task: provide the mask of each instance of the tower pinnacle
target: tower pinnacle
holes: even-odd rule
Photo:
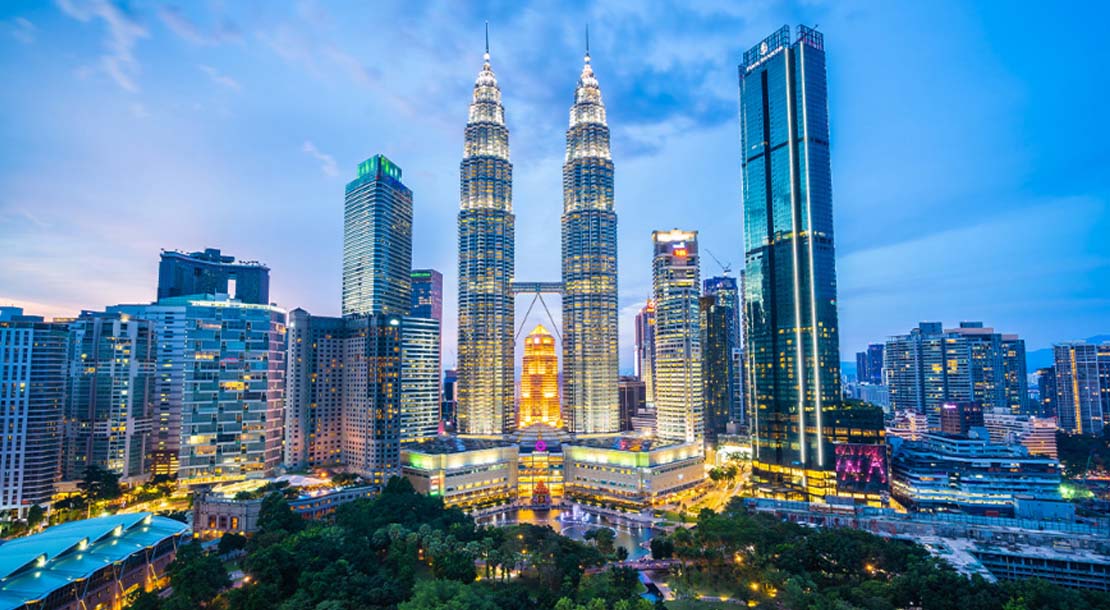
[[[485,23],[485,47],[484,60],[488,63],[490,59],[489,44],[489,33],[488,20]]]
[[[585,41],[586,45],[585,62],[588,63],[590,62],[589,37],[589,28],[588,23],[585,26]]]

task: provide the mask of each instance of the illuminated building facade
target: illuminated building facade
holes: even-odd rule
[[[676,230],[654,231],[652,235],[654,249],[653,266],[653,282],[655,310],[655,374],[656,438],[679,443],[702,443],[704,439],[704,402],[702,376],[702,354],[699,304],[700,286],[697,232]]]
[[[914,510],[941,511],[954,511],[992,516],[1013,516],[1017,496],[1027,496],[1034,499],[1059,500],[1061,477],[1057,460],[1042,456],[1033,456],[1021,445],[995,445],[985,438],[927,434],[919,441],[899,441],[892,443],[893,452],[891,466],[892,495],[903,505]]]
[[[651,404],[655,403],[654,381],[655,359],[655,303],[649,299],[642,309],[636,314],[634,322],[635,341],[634,350],[634,373],[645,385],[646,401]]]
[[[70,324],[69,376],[67,380],[63,480],[77,480],[83,478],[86,469],[95,466],[119,475],[123,481],[136,480],[149,473],[147,447],[151,426],[152,402],[151,394],[156,361],[156,349],[151,323],[122,313],[101,313],[85,311]]]
[[[400,442],[410,442],[434,437],[438,432],[440,417],[440,377],[439,373],[440,325],[435,319],[418,317],[406,317],[401,320]]]
[[[178,469],[178,462],[181,445],[183,387],[186,363],[184,359],[186,336],[186,326],[185,305],[146,304],[124,304],[108,307],[108,313],[120,313],[149,321],[152,327],[156,361],[150,400],[152,404],[151,429],[148,439],[148,450],[149,470],[152,475],[176,476]]]
[[[745,259],[746,353],[753,415],[753,481],[759,493],[794,499],[819,498],[827,492],[828,472],[834,467],[833,457],[825,454],[823,411],[840,400],[839,354],[826,71],[822,33],[799,25],[795,41],[786,25],[744,54],[739,68]]]
[[[590,434],[617,432],[620,426],[618,396],[617,223],[613,195],[613,164],[610,153],[610,135],[600,89],[592,69],[588,50],[577,86],[566,137],[566,154],[563,169],[564,208],[562,218],[563,342],[563,398],[569,431]]]
[[[1110,371],[1110,346],[1107,346],[1105,357],[1100,359],[1100,346],[1084,343],[1065,343],[1054,346],[1056,400],[1055,405],[1058,422],[1060,429],[1072,433],[1092,435],[1102,434],[1105,414],[1101,386],[1100,365]]]
[[[1056,419],[1032,416],[1016,415],[1004,410],[983,413],[984,423],[992,442],[998,444],[1022,444],[1032,455],[1043,455],[1054,459],[1058,458],[1056,438]]]
[[[285,423],[284,465],[292,469],[303,469],[322,466],[336,466],[342,463],[343,411],[343,389],[346,370],[344,359],[345,340],[347,335],[344,320],[336,317],[314,316],[303,309],[298,308],[291,311],[288,318],[288,345],[284,419]]]
[[[510,504],[516,500],[519,453],[518,445],[510,442],[457,437],[441,437],[433,440],[406,445],[401,454],[403,475],[412,483],[415,490],[428,495],[442,497],[446,506],[472,510],[503,504]]]
[[[511,286],[514,274],[514,217],[512,207],[512,165],[510,161],[509,140],[499,86],[490,65],[487,41],[484,65],[475,82],[465,134],[464,156],[460,166],[459,252],[458,327],[458,430],[470,434],[498,434],[510,430],[515,423],[514,402],[514,297]]]
[[[342,308],[343,316],[378,314],[394,316],[408,315],[411,307],[412,213],[412,191],[401,182],[403,170],[383,155],[376,155],[358,165],[357,178],[348,183],[345,189]]]
[[[555,428],[562,428],[559,397],[558,360],[555,351],[555,339],[542,325],[538,325],[525,339],[521,379],[521,388],[519,410],[519,427],[523,428],[536,424],[542,424]]]
[[[593,438],[580,438],[563,445],[565,464],[565,492],[568,499],[584,504],[599,506],[635,513],[665,504],[681,502],[695,494],[705,475],[705,459],[703,447],[697,443],[661,443],[648,439],[609,436]]]
[[[30,507],[50,500],[60,473],[61,448],[67,362],[68,327],[65,322],[45,322],[42,317],[22,315],[22,309],[3,307],[0,311],[0,425],[5,432],[0,438],[0,512],[16,511],[22,519]]]
[[[411,284],[412,298],[410,315],[414,317],[433,319],[442,324],[443,298],[443,274],[433,269],[414,269],[411,273]]]
[[[715,390],[717,394],[712,407],[707,396],[707,414],[714,410],[729,421],[746,424],[746,416],[744,405],[742,342],[740,295],[737,279],[726,275],[706,278],[703,284],[703,296],[714,298],[712,319],[714,323],[713,333],[706,327],[707,338],[711,335],[718,337],[718,344],[711,347],[703,341],[703,349],[706,361],[723,362],[722,372],[714,375],[728,374],[727,396],[722,389]],[[722,325],[727,325],[727,331],[716,328]],[[723,432],[723,424],[718,428]],[[722,338],[726,343],[719,343]],[[707,432],[711,426],[707,424]]]
[[[182,443],[179,461],[178,479],[190,485],[269,476],[282,461],[283,416],[286,363],[286,312],[275,306],[244,303],[221,296],[212,296],[205,299],[182,297],[161,300],[159,305],[184,306],[186,340],[185,344],[182,413]]]

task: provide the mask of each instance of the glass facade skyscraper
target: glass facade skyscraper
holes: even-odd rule
[[[730,317],[735,313],[732,308],[718,303],[719,295],[702,295],[700,299],[702,364],[706,438],[711,443],[716,442],[718,434],[724,434],[728,423],[732,420],[734,406],[733,381],[733,370]]]
[[[656,435],[659,439],[681,443],[701,443],[704,439],[705,414],[702,375],[702,353],[699,302],[701,284],[700,279],[697,231],[653,231],[653,298],[655,305],[655,382],[657,421]]]
[[[500,89],[490,64],[488,44],[483,66],[475,82],[464,139],[464,156],[460,166],[460,210],[458,218],[459,287],[458,292],[458,428],[460,432],[474,434],[498,434],[512,429],[515,423],[514,402],[514,337],[515,301],[511,285],[514,274],[514,216],[512,206],[512,165],[510,161],[509,141]]]
[[[419,441],[436,437],[440,420],[440,323],[433,318],[415,317],[406,317],[401,320],[401,373],[400,438],[401,442]]]
[[[0,427],[4,432],[0,437],[0,511],[16,511],[22,519],[31,506],[48,502],[54,493],[54,485],[60,477],[62,431],[67,363],[68,328],[65,322],[47,322],[36,316],[24,316],[21,309],[4,307],[0,311]]]
[[[64,480],[80,480],[88,467],[95,466],[119,475],[125,481],[136,481],[149,472],[148,449],[153,402],[152,397],[156,360],[155,338],[152,323],[123,313],[86,312],[70,324],[69,355],[69,373],[67,381],[65,452],[63,475]]]
[[[703,296],[713,298],[712,315],[706,318],[706,322],[712,321],[716,324],[713,328],[703,328],[707,339],[712,334],[725,343],[710,345],[708,341],[703,342],[706,363],[712,361],[719,364],[721,370],[711,372],[705,367],[707,390],[715,393],[716,398],[711,403],[707,393],[707,431],[714,425],[720,432],[724,432],[724,424],[729,421],[746,423],[743,402],[743,382],[742,341],[740,306],[740,293],[736,278],[722,275],[705,279],[703,286]],[[710,374],[719,379],[711,383]],[[716,326],[721,324],[725,325],[723,329]]]
[[[825,56],[821,33],[801,25],[794,40],[786,25],[744,53],[739,69],[741,156],[744,214],[746,355],[753,415],[753,481],[759,493],[784,497],[820,497],[827,491],[834,457],[826,454],[823,412],[840,401],[838,329]]]
[[[1101,389],[1100,369],[1105,367],[1110,372],[1110,344],[1100,351],[1101,346],[1079,342],[1054,345],[1053,349],[1055,365],[1056,414],[1059,428],[1067,432],[1097,436],[1101,434],[1105,425],[1103,397]]]
[[[634,371],[637,378],[644,382],[646,402],[651,404],[655,403],[654,378],[655,365],[654,361],[655,347],[655,306],[653,301],[649,299],[642,309],[636,315],[634,321],[635,340],[634,351]]]
[[[411,273],[411,286],[412,293],[411,316],[421,318],[433,319],[442,324],[443,299],[443,276],[439,271],[432,269],[414,269]]]
[[[403,170],[383,155],[376,155],[358,165],[357,178],[346,185],[344,220],[342,310],[343,316],[379,314],[390,316],[408,316],[411,306],[412,214],[412,191],[401,182]]]
[[[610,153],[610,135],[600,89],[587,52],[576,90],[566,137],[566,154],[563,169],[564,208],[562,218],[563,344],[563,404],[569,430],[580,433],[614,433],[620,429],[618,390],[617,223],[613,197],[613,165]]]

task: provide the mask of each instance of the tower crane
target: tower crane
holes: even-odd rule
[[[710,256],[722,270],[722,275],[727,275],[731,273],[731,262],[727,263],[722,263],[720,259],[710,250],[707,248],[705,248],[706,251]]]

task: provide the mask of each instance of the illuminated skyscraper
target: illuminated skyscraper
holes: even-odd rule
[[[1107,357],[1100,359],[1100,346],[1080,342],[1055,345],[1053,349],[1055,363],[1056,409],[1059,428],[1070,433],[1084,434],[1097,436],[1102,433],[1104,425],[1104,417],[1100,379],[1100,365],[1107,366],[1110,362],[1110,349],[1107,350]]]
[[[745,251],[745,331],[753,420],[753,480],[759,492],[790,497],[820,496],[827,492],[835,457],[826,455],[823,411],[840,400],[839,358],[825,57],[822,34],[802,25],[794,42],[786,25],[744,54],[739,69]]]
[[[509,140],[499,86],[490,65],[487,39],[484,64],[476,80],[465,133],[464,157],[460,165],[458,332],[458,421],[459,432],[474,434],[498,434],[511,429],[515,422],[514,403],[514,298],[511,287],[514,271],[514,217],[512,209],[512,166],[510,162]]]
[[[702,380],[702,361],[699,304],[700,286],[697,232],[676,230],[656,231],[652,234],[654,248],[653,277],[655,312],[655,385],[658,438],[683,443],[702,442],[704,435],[704,400]]]
[[[522,369],[519,420],[519,427],[523,428],[535,424],[543,424],[557,428],[562,427],[558,386],[558,361],[555,351],[555,339],[542,325],[538,325],[525,339]]]
[[[54,485],[60,477],[63,420],[67,364],[68,329],[66,322],[47,322],[36,316],[24,316],[20,308],[0,306],[0,425],[5,432],[0,438],[0,511],[15,511],[23,518],[31,506],[48,502],[54,493]]]
[[[620,426],[618,393],[617,242],[617,221],[613,198],[613,165],[610,154],[610,136],[600,89],[592,69],[587,45],[585,63],[576,88],[574,104],[571,108],[563,175],[564,209],[562,218],[563,340],[563,397],[569,430],[581,433],[617,432]]]
[[[635,315],[634,373],[639,379],[644,382],[646,402],[653,405],[655,401],[654,383],[655,321],[655,303],[649,299],[645,306]]]
[[[411,307],[412,211],[412,191],[401,182],[402,170],[383,155],[376,155],[358,165],[357,178],[346,185],[343,254],[343,295],[342,312],[344,316],[378,314],[393,316],[408,316]]]

